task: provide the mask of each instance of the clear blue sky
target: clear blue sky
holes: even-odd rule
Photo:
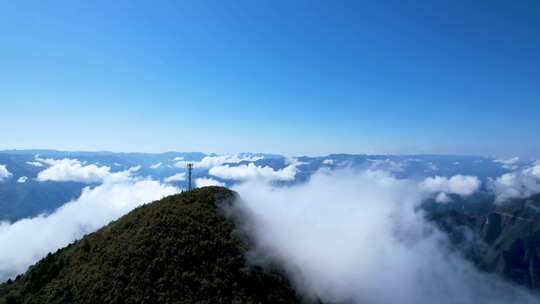
[[[9,1],[0,0],[0,148],[50,148],[75,150],[152,151],[180,150],[215,152],[254,151],[313,155],[334,152],[363,153],[432,153],[540,157],[540,1],[469,1],[253,1]]]

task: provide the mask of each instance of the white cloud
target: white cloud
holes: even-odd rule
[[[424,192],[413,181],[399,180],[386,173],[369,171],[361,172],[323,170],[315,173],[307,183],[285,187],[274,187],[259,181],[251,181],[234,187],[242,199],[235,205],[239,214],[250,216],[243,230],[254,238],[256,248],[248,253],[250,263],[265,266],[269,263],[282,264],[299,293],[331,303],[436,303],[447,304],[454,303],[469,304],[534,303],[538,300],[522,289],[506,283],[494,275],[481,272],[459,254],[449,249],[448,238],[424,218],[423,213],[417,211]]]
[[[428,162],[428,169],[432,171],[438,171],[439,169],[436,165],[431,162]]]
[[[177,173],[177,174],[170,176],[164,179],[164,182],[170,183],[173,182],[184,181],[186,178],[186,173]]]
[[[196,178],[195,183],[196,187],[201,188],[199,187],[214,186],[220,186],[224,187],[225,185],[225,184],[221,182],[211,178],[200,177],[202,178]]]
[[[152,169],[157,169],[161,167],[162,165],[162,163],[160,162],[155,164],[154,164],[149,167]]]
[[[248,163],[250,164],[231,167],[232,166],[227,165],[213,167],[209,170],[209,174],[224,179],[228,179],[244,181],[252,179],[258,179],[268,181],[293,181],[298,170],[296,166],[298,164],[292,164],[282,169],[276,170],[268,166],[258,166],[253,163]]]
[[[222,165],[228,163],[239,163],[243,161],[253,162],[265,158],[261,156],[256,156],[240,154],[235,155],[208,156],[206,156],[201,160],[196,162],[192,162],[195,168],[210,168]],[[189,161],[179,160],[181,161],[176,162],[175,166],[181,168],[185,168]]]
[[[519,157],[512,157],[514,158],[506,159],[495,159],[494,162],[503,164],[508,165],[512,165],[518,162],[519,161]]]
[[[524,173],[535,177],[540,179],[540,163],[536,162],[535,161],[535,165],[531,167],[527,168],[523,170]]]
[[[27,161],[26,164],[37,167],[41,167],[44,166],[42,163],[35,161]]]
[[[7,165],[0,165],[0,182],[2,182],[8,179],[12,176],[12,173],[9,172],[6,166]]]
[[[332,165],[334,164],[334,160],[330,159],[327,159],[323,160],[322,164],[327,165]]]
[[[493,162],[502,164],[502,167],[509,170],[514,170],[518,168],[518,166],[516,165],[519,160],[519,157],[512,157],[514,158],[506,159],[497,159],[493,160]]]
[[[473,176],[455,175],[449,178],[441,176],[429,177],[420,183],[420,188],[429,193],[438,193],[443,192],[447,194],[457,194],[461,196],[466,196],[470,195],[479,189],[481,182],[478,178],[479,177]]]
[[[451,202],[452,200],[445,192],[441,192],[436,196],[435,201],[438,203],[445,204]]]
[[[398,161],[394,161],[389,159],[368,159],[366,160],[370,162],[370,167],[368,167],[372,170],[381,170],[393,172],[402,172],[404,171],[406,166],[408,165],[406,161],[402,162]]]
[[[540,192],[540,164],[536,164],[521,170],[520,170],[504,174],[494,180],[490,180],[489,186],[496,196],[496,202],[499,203],[514,198],[524,198]]]
[[[26,176],[22,176],[18,178],[17,182],[20,183],[25,183],[27,181],[28,177]]]
[[[86,234],[92,232],[123,215],[139,205],[173,194],[180,190],[175,187],[165,185],[153,180],[136,178],[131,176],[129,171],[125,171],[121,174],[115,174],[110,178],[106,179],[104,183],[93,188],[89,187],[84,188],[79,198],[62,206],[50,215],[43,215],[32,218],[20,220],[11,224],[6,222],[0,224],[0,281],[7,279],[25,271],[27,267],[39,260],[47,254],[67,245]]]
[[[76,159],[69,159],[65,158],[60,160],[50,159],[39,159],[42,161],[50,165],[50,167],[38,173],[37,180],[40,181],[70,181],[88,183],[102,182],[107,176],[111,175],[110,167],[104,166],[99,167],[93,164],[85,165],[85,162],[81,162]]]
[[[56,164],[62,161],[64,159],[48,159],[40,158],[39,154],[38,156],[37,154],[35,157],[35,160],[41,163],[46,164],[51,166]]]
[[[304,162],[303,162],[298,159],[298,158],[291,156],[286,156],[284,160],[286,165],[297,165],[295,166],[306,164],[308,163]],[[262,160],[262,157],[261,158]]]
[[[128,170],[128,171],[133,173],[134,172],[135,172],[139,171],[142,167],[141,165],[137,165],[137,166],[130,167]]]

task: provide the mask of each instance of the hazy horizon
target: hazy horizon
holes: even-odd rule
[[[298,157],[306,156],[307,157],[323,157],[331,155],[342,155],[389,156],[432,156],[465,157],[480,157],[492,159],[508,159],[517,157],[522,160],[537,160],[539,157],[524,157],[516,154],[502,155],[460,154],[430,153],[377,153],[355,152],[335,152],[316,154],[309,154],[305,153],[295,154],[274,152],[256,151],[244,151],[222,152],[209,151],[187,150],[179,150],[149,151],[136,151],[114,150],[96,149],[98,150],[76,150],[48,148],[0,148],[0,152],[22,152],[45,151],[49,151],[71,153],[109,153],[120,154],[124,153],[129,154],[156,154],[179,153],[201,153],[207,155],[227,155],[250,154],[259,154],[285,156]]]

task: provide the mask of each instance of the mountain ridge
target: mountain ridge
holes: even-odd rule
[[[44,258],[15,279],[0,285],[0,303],[207,303],[298,303],[298,298],[286,279],[281,275],[278,269],[264,269],[249,266],[244,255],[250,242],[235,229],[233,221],[222,214],[220,207],[233,205],[236,195],[233,191],[219,187],[206,187],[164,198],[137,208],[121,218]]]

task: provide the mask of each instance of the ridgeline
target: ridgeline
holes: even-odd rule
[[[235,192],[219,187],[206,187],[165,198],[159,201],[144,205],[97,231],[44,258],[15,279],[0,285],[0,303],[210,303],[299,303],[298,298],[287,281],[277,270],[265,270],[247,265],[244,254],[250,241],[235,230],[234,223],[220,212],[219,204],[234,204]]]

